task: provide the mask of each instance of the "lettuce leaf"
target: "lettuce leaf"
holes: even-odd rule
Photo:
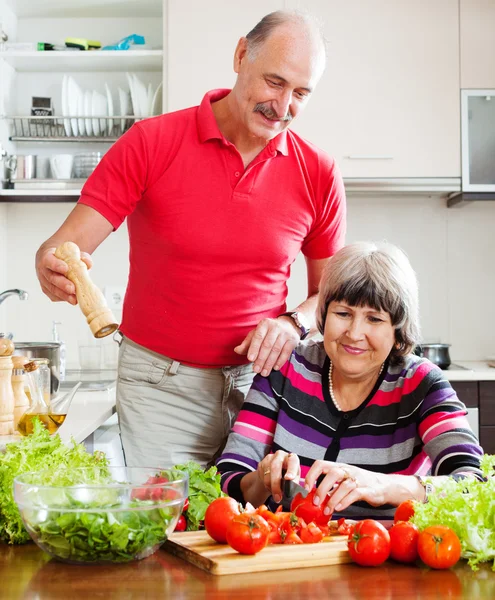
[[[410,520],[422,530],[431,525],[445,525],[454,530],[460,539],[462,550],[461,556],[467,559],[470,566],[476,571],[478,563],[492,561],[492,569],[495,570],[495,456],[489,455],[484,455],[481,460],[481,469],[487,481],[481,481],[469,478],[458,481],[450,479],[438,486],[430,496],[427,504],[417,503],[415,507],[415,516]]]
[[[175,469],[187,472],[189,475],[189,506],[186,513],[187,527],[187,531],[195,531],[199,529],[204,519],[206,510],[210,503],[217,498],[226,495],[221,491],[220,482],[220,475],[214,465],[205,471],[199,464],[192,461],[183,464],[174,466]]]
[[[107,466],[108,462],[103,453],[98,452],[93,455],[88,453],[83,444],[77,444],[73,441],[71,447],[67,447],[62,441],[58,435],[51,436],[38,419],[33,419],[34,428],[33,433],[23,438],[18,442],[13,442],[6,445],[5,452],[0,454],[0,539],[11,544],[20,544],[28,542],[31,538],[25,529],[13,496],[13,481],[16,476],[30,471],[47,470],[48,474],[46,484],[70,482],[70,469],[80,467]],[[63,469],[68,469],[64,476]]]

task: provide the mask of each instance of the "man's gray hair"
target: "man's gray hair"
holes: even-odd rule
[[[326,41],[323,32],[323,22],[317,17],[308,12],[293,10],[278,10],[264,16],[246,36],[248,43],[248,57],[253,60],[261,47],[276,28],[287,23],[299,23],[307,26],[308,32],[316,33],[321,41],[326,56]]]
[[[416,275],[405,253],[396,246],[386,242],[375,243],[367,242],[358,242],[346,246],[336,253],[327,264],[321,278],[318,304],[316,313],[318,330],[323,334],[329,304],[334,301],[339,302],[343,301],[352,306],[369,306],[374,309],[385,311],[390,315],[392,324],[395,328],[396,343],[390,354],[391,364],[400,364],[404,356],[411,352],[420,340],[418,287]]]

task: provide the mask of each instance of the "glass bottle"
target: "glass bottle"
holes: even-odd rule
[[[49,359],[45,358],[34,358],[30,360],[38,366],[37,372],[38,371],[37,377],[42,393],[45,404],[50,408],[51,374],[49,366]]]

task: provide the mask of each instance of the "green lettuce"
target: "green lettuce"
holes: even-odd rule
[[[106,467],[108,462],[104,454],[97,451],[94,455],[88,453],[83,444],[77,444],[73,441],[72,446],[67,447],[58,435],[51,436],[38,419],[33,419],[34,428],[33,433],[23,438],[18,442],[13,442],[6,445],[5,452],[0,452],[0,539],[11,544],[19,544],[26,543],[31,539],[23,524],[13,496],[13,482],[15,477],[30,471],[45,470],[52,474],[47,479],[46,484],[54,483],[56,478],[59,485],[70,479],[70,470],[74,468],[95,466]],[[65,475],[61,474],[62,469],[68,469]]]
[[[187,531],[197,531],[202,525],[206,510],[210,503],[217,498],[226,495],[221,491],[220,482],[220,475],[214,465],[206,471],[198,464],[193,461],[190,461],[184,464],[174,466],[174,469],[185,471],[189,474],[189,505],[186,513],[187,527]]]
[[[487,481],[482,481],[469,478],[458,481],[450,479],[439,485],[429,497],[429,501],[425,504],[419,503],[415,504],[415,516],[410,520],[422,530],[431,525],[445,525],[454,530],[460,539],[462,550],[461,556],[467,559],[470,566],[476,571],[478,563],[492,561],[492,569],[495,570],[495,455],[484,455],[481,460],[481,469]]]

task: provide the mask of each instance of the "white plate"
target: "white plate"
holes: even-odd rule
[[[154,94],[153,86],[150,82],[148,85],[147,94],[147,116],[152,116],[152,105]]]
[[[100,117],[106,115],[106,104],[107,102],[105,96],[93,89],[92,96],[92,116],[95,117],[96,116]],[[92,120],[92,127],[94,135],[98,136],[105,134],[106,120],[102,119],[94,118]]]
[[[133,75],[134,81],[134,86],[137,102],[139,106],[140,117],[149,117],[149,111],[148,96],[147,89],[144,83],[135,75],[135,74]]]
[[[67,98],[68,114],[71,116],[77,115],[78,105],[78,98],[77,85],[73,78],[70,76],[68,77],[67,92]],[[77,118],[71,118],[70,120],[72,132],[72,135],[77,137],[79,134],[78,126],[78,122]]]
[[[69,116],[68,101],[68,76],[64,74],[62,81],[62,91],[61,95],[62,105],[62,116]],[[67,137],[71,137],[72,133],[70,121],[69,119],[64,119],[63,121],[65,132]]]
[[[111,92],[109,88],[108,84],[105,83],[105,87],[107,100],[107,113],[111,118],[114,114],[113,100]],[[107,132],[109,136],[112,132],[114,123],[113,119],[108,119],[107,124]]]
[[[129,116],[131,113],[131,100],[128,92],[124,91],[120,86],[118,89],[119,103],[120,109],[119,107],[119,112],[120,116]],[[120,122],[121,133],[124,133],[126,124],[126,119],[121,119]]]
[[[163,83],[160,83],[153,97],[150,114],[152,116],[162,115],[163,111],[162,105],[163,101],[163,92],[162,94],[163,87]]]
[[[85,117],[92,117],[92,92],[88,90],[85,90],[84,95],[84,111],[83,113]],[[85,121],[85,130],[87,136],[93,136],[92,121],[90,118],[87,118],[83,121]]]
[[[84,97],[84,91],[78,87],[77,96],[77,112],[78,116],[84,116],[85,114],[84,106],[85,102]],[[78,121],[79,136],[83,136],[86,134],[85,127],[85,118],[79,118]]]
[[[137,117],[142,117],[135,88],[134,79],[132,75],[126,72],[126,76],[128,81],[131,97],[132,107],[133,113],[131,113]]]

